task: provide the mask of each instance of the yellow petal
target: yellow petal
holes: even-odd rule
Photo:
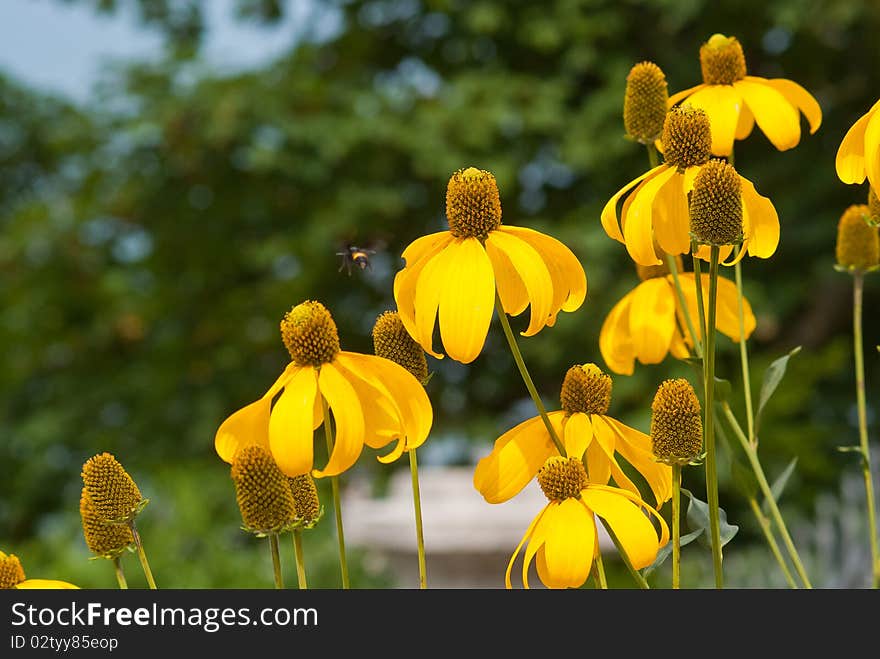
[[[704,109],[710,120],[712,142],[711,151],[716,156],[729,156],[733,149],[734,140],[743,104],[740,94],[730,85],[708,85],[688,98],[688,102],[694,107]]]
[[[617,435],[616,449],[624,459],[638,471],[645,479],[653,493],[658,507],[670,498],[672,493],[671,467],[657,461],[652,450],[652,444],[650,436],[626,425],[615,419],[606,416],[604,419],[608,425]]]
[[[633,292],[630,306],[629,323],[630,333],[636,355],[640,362],[646,364],[655,364],[661,362],[667,355],[675,328],[675,299],[664,278],[653,278],[642,282]]]
[[[287,384],[271,411],[269,422],[269,444],[271,453],[282,472],[291,477],[310,473],[313,465],[313,414],[315,398],[317,393],[317,375],[312,367],[303,367],[296,372]]]
[[[606,521],[635,569],[640,569],[648,566],[654,561],[660,546],[656,532],[649,519],[638,506],[626,497],[604,488],[589,486],[582,493],[582,502],[593,512]]]
[[[631,491],[636,496],[642,496],[637,486],[621,468],[615,455],[619,450],[619,437],[610,424],[611,418],[603,415],[591,415],[594,432],[594,444],[601,446],[607,463],[607,468],[617,487]],[[590,481],[594,483],[602,483],[598,480]]]
[[[386,390],[377,388],[354,371],[346,368],[347,362],[343,352],[343,358],[334,360],[335,366],[354,389],[361,404],[364,420],[364,443],[371,448],[381,448],[385,446],[396,438],[405,437],[399,408],[395,404]]]
[[[624,237],[620,229],[617,213],[617,205],[622,196],[632,188],[644,180],[649,179],[665,170],[669,168],[667,165],[660,165],[651,169],[625,185],[612,196],[603,208],[601,215],[601,223],[608,236],[624,244]]]
[[[460,242],[456,240],[447,244],[442,250],[431,256],[423,258],[417,264],[425,264],[419,273],[413,273],[412,277],[416,278],[414,292],[414,333],[410,335],[419,343],[426,352],[439,359],[444,356],[433,349],[433,333],[445,282],[447,263],[451,253]],[[401,296],[408,290],[410,279],[404,279],[401,285]],[[407,327],[406,321],[403,326]]]
[[[514,551],[509,562],[505,575],[505,582],[506,588],[511,589],[512,587],[510,577],[511,571],[517,557],[522,547],[531,536],[534,529],[543,515],[545,510],[542,510],[532,521],[529,525],[520,542]]]
[[[510,259],[504,251],[495,247],[494,243],[487,241],[486,250],[492,264],[497,290],[504,312],[512,316],[518,315],[524,311],[529,304],[529,294],[520,276]]]
[[[526,287],[531,308],[529,328],[520,333],[524,336],[532,336],[544,327],[549,317],[553,296],[553,284],[547,267],[538,252],[528,243],[513,235],[499,231],[492,231],[486,241],[486,248],[491,258],[491,251],[498,250],[506,254]]]
[[[655,252],[652,226],[653,210],[654,201],[659,191],[676,173],[676,168],[668,167],[650,180],[633,193],[635,196],[623,220],[623,228],[626,247],[633,260],[642,265],[657,265],[661,263]]]
[[[735,140],[744,140],[750,135],[754,127],[755,123],[754,115],[748,107],[743,104],[740,113],[736,129],[735,136]]]
[[[291,364],[287,366],[281,375],[264,395],[258,400],[233,413],[220,426],[215,435],[215,449],[221,459],[230,464],[237,450],[243,446],[257,444],[269,451],[269,440],[268,431],[271,406],[272,399],[283,386],[290,380],[299,368]]]
[[[740,341],[738,306],[738,298],[735,283],[724,277],[719,277],[718,282],[716,308],[716,329],[736,342]],[[749,337],[756,327],[756,320],[750,304],[747,299],[743,296],[743,314],[745,337]]]
[[[875,113],[874,108],[862,116],[848,129],[837,151],[835,163],[837,173],[840,180],[848,184],[860,184],[864,182],[866,176],[865,167],[865,132],[869,122]]]
[[[675,175],[659,191],[654,202],[654,233],[661,248],[666,252],[673,255],[687,253],[690,248],[690,222],[686,186],[689,178],[681,175]],[[693,166],[686,171],[695,170],[690,177],[692,187],[692,180],[699,168]]]
[[[760,258],[768,258],[774,254],[779,243],[780,229],[778,215],[774,206],[770,199],[759,194],[751,181],[740,176],[743,202],[744,218],[744,230],[749,231],[746,235],[748,242],[748,254]],[[748,226],[747,228],[745,220],[747,216]]]
[[[321,366],[318,381],[319,390],[326,400],[333,415],[335,428],[334,446],[324,469],[313,469],[313,476],[317,478],[337,475],[353,466],[363,449],[365,430],[361,403],[354,388],[332,362]]]
[[[494,233],[506,233],[517,237],[526,242],[538,252],[547,267],[551,277],[553,286],[553,297],[551,312],[553,316],[560,310],[570,312],[579,308],[584,301],[587,291],[587,281],[583,267],[572,251],[562,242],[551,236],[528,228],[503,225]]]
[[[592,441],[587,448],[585,464],[587,470],[589,483],[606,485],[611,477],[611,462],[605,449],[598,440],[599,434],[594,432],[594,437],[597,441]]]
[[[547,459],[558,452],[544,425],[542,418],[539,416],[528,419],[501,435],[496,441],[490,454],[479,461],[474,472],[474,486],[488,503],[502,503],[520,492],[536,475]],[[564,411],[554,411],[547,415],[559,436],[562,435],[561,421],[564,416]]]
[[[586,450],[592,439],[593,431],[589,416],[583,413],[574,413],[563,421],[563,432],[564,436],[563,441],[568,457],[582,458]]]
[[[558,506],[558,502],[549,502],[540,515],[536,518],[534,527],[531,533],[530,539],[525,551],[522,567],[522,578],[525,589],[529,589],[528,573],[531,562],[534,557],[543,546],[547,532],[547,526],[546,521],[550,511]]]
[[[797,109],[778,91],[760,78],[747,78],[735,82],[734,86],[740,94],[754,115],[757,124],[762,131],[776,148],[781,151],[787,150],[797,145],[800,139],[800,118]]]
[[[817,101],[809,92],[796,82],[786,79],[778,78],[764,80],[764,83],[770,85],[782,94],[790,103],[805,115],[809,124],[811,134],[815,133],[820,126],[822,121],[822,111]],[[747,75],[746,79],[751,78]]]
[[[692,87],[681,91],[669,96],[666,107],[671,108],[693,94],[707,87],[707,84],[702,83]]]
[[[80,587],[65,581],[42,579],[27,579],[14,586],[15,589],[80,589]]]
[[[611,310],[603,323],[600,331],[599,344],[600,352],[608,368],[614,372],[620,374],[630,375],[634,372],[635,351],[629,329],[629,310],[632,291],[621,299]]]
[[[875,112],[868,123],[865,131],[864,146],[864,163],[866,175],[872,187],[876,190],[880,190],[880,112]]]
[[[590,572],[596,541],[596,528],[591,514],[578,499],[570,498],[563,501],[557,506],[550,508],[542,525],[547,528],[543,549],[543,561],[539,562],[539,575],[546,586],[552,588],[577,588],[585,582]]]
[[[419,237],[406,247],[401,255],[405,262],[405,267],[413,267],[420,259],[431,254],[435,254],[453,239],[452,234],[448,231],[441,231]]]
[[[495,282],[491,261],[477,238],[468,238],[451,244],[444,253],[443,266],[438,273],[440,277],[437,282],[440,288],[439,322],[442,341],[447,354],[453,359],[465,364],[472,362],[480,353],[485,342],[494,309],[495,291]]]

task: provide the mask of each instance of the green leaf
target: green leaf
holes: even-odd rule
[[[655,570],[660,567],[671,554],[673,548],[671,540],[659,550],[654,562],[649,566],[644,569],[643,576],[647,577]],[[691,542],[704,532],[704,529],[698,529],[680,537],[679,546],[683,547]]]
[[[797,457],[794,457],[779,477],[774,482],[771,486],[771,491],[774,501],[778,502],[787,482],[794,470],[797,461]],[[762,509],[765,515],[770,515],[769,505],[766,499],[762,504]]]
[[[707,503],[700,500],[683,487],[680,491],[690,498],[686,519],[689,528],[705,530],[706,534],[701,534],[699,538],[700,543],[707,547],[711,547],[709,508]],[[735,536],[739,529],[737,525],[728,524],[725,511],[719,507],[719,526],[721,545],[725,545]]]
[[[790,358],[800,352],[802,346],[797,346],[787,354],[773,361],[764,373],[755,420],[755,431],[757,435],[762,412],[767,402],[777,388],[785,374],[788,362]]]

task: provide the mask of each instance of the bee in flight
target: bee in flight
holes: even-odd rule
[[[335,254],[342,257],[342,262],[338,271],[341,273],[344,267],[347,271],[348,275],[351,276],[352,268],[356,266],[363,270],[371,267],[369,259],[369,255],[376,253],[375,250],[363,248],[353,245],[347,245],[344,251]]]

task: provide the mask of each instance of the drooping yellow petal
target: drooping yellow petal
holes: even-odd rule
[[[548,269],[553,283],[553,299],[551,310],[553,317],[560,310],[568,312],[574,311],[582,305],[587,293],[587,281],[583,267],[572,251],[562,242],[551,236],[528,228],[503,225],[495,232],[511,234],[526,242],[538,252]]]
[[[16,589],[80,589],[80,587],[65,581],[42,579],[27,579],[13,586]]]
[[[836,171],[840,180],[848,184],[860,184],[864,182],[866,176],[865,165],[865,132],[869,122],[875,113],[874,107],[868,112],[860,117],[849,129],[845,135],[837,151],[835,163]]]
[[[548,458],[558,452],[540,416],[522,422],[499,437],[489,455],[479,460],[474,472],[474,486],[488,503],[502,503],[517,494],[532,480]],[[561,424],[564,411],[554,411],[547,414],[558,436],[563,435]]]
[[[623,220],[623,231],[627,250],[633,260],[642,265],[658,265],[662,263],[655,253],[652,223],[654,201],[659,191],[672,177],[677,175],[676,168],[669,167],[648,181],[633,193],[635,196]]]
[[[675,328],[675,300],[664,278],[653,278],[643,282],[633,291],[630,306],[629,323],[630,333],[635,353],[640,362],[646,364],[655,364],[661,362],[667,355]]]
[[[335,421],[335,433],[333,450],[324,469],[314,469],[312,473],[315,478],[338,475],[352,466],[360,455],[364,444],[364,417],[360,401],[355,390],[333,363],[323,364],[319,373],[318,384],[321,395],[326,399]]]
[[[804,88],[796,82],[782,78],[776,78],[772,79],[765,79],[764,83],[770,85],[782,94],[790,103],[806,116],[810,129],[810,133],[814,134],[821,124],[822,120],[822,113],[821,108],[815,98]],[[746,80],[751,79],[747,75]]]
[[[572,414],[566,419],[563,420],[563,441],[568,457],[582,458],[587,448],[591,442],[593,434],[592,426],[590,418],[587,414],[579,412]]]
[[[880,112],[875,112],[868,123],[865,131],[864,146],[864,165],[867,178],[873,189],[880,190]]]
[[[617,205],[622,196],[626,194],[629,190],[644,180],[650,179],[664,171],[671,168],[664,164],[651,169],[625,185],[607,201],[601,213],[601,223],[608,236],[622,243],[625,243],[624,236],[621,231],[617,213]]]
[[[738,309],[738,300],[735,282],[723,277],[719,277],[718,282],[716,308],[716,328],[735,342],[740,340]],[[743,323],[746,340],[756,328],[756,320],[749,301],[743,296]],[[708,282],[705,293],[708,294]]]
[[[604,420],[607,424],[617,435],[616,449],[645,479],[653,493],[658,507],[670,498],[672,493],[671,466],[658,462],[653,454],[650,436],[626,425],[611,417],[605,416]]]
[[[618,440],[617,434],[611,427],[608,422],[609,417],[595,414],[590,416],[593,426],[594,440],[588,450],[588,460],[594,456],[590,452],[590,448],[597,445],[601,447],[604,459],[597,455],[596,465],[600,468],[600,474],[606,470],[618,487],[630,490],[636,495],[641,496],[638,487],[620,467],[615,456]],[[590,479],[594,484],[602,481]],[[588,469],[594,469],[592,464],[588,464]]]
[[[546,527],[546,535],[543,546],[543,561],[539,561],[539,575],[546,586],[552,588],[580,587],[586,580],[592,567],[596,538],[596,530],[592,515],[578,499],[570,498],[560,502],[558,506],[549,508],[542,525]]]
[[[487,241],[486,250],[492,264],[498,293],[504,312],[512,316],[517,316],[525,310],[529,303],[529,294],[519,274],[514,267],[509,257],[502,251]]]
[[[548,269],[540,255],[530,244],[511,234],[500,231],[492,231],[486,241],[486,249],[490,257],[492,251],[498,250],[504,253],[513,265],[527,291],[531,310],[529,326],[521,335],[531,337],[544,327],[549,317],[553,298],[553,283]]]
[[[220,426],[215,435],[215,449],[220,458],[230,465],[237,450],[246,445],[257,444],[269,451],[269,439],[268,430],[272,399],[277,393],[293,376],[299,368],[290,363],[265,394],[258,400],[233,413]]]
[[[377,388],[369,381],[363,378],[360,374],[346,368],[347,362],[344,352],[342,360],[338,356],[334,363],[337,369],[354,389],[361,404],[364,420],[364,443],[371,448],[377,449],[385,446],[396,438],[405,437],[400,410],[388,394],[387,390]]]
[[[494,309],[495,291],[495,281],[491,262],[481,243],[475,238],[468,238],[451,244],[444,253],[443,266],[439,273],[443,278],[437,282],[440,286],[439,322],[442,341],[447,354],[453,359],[465,364],[472,363],[480,353],[485,342]]]
[[[740,175],[743,202],[744,218],[747,214],[748,228],[744,220],[744,230],[748,231],[746,237],[748,241],[748,254],[760,258],[768,258],[774,254],[778,245],[780,236],[780,228],[778,214],[771,200],[757,193],[753,183]]]
[[[635,350],[630,334],[629,323],[629,310],[632,296],[632,292],[625,295],[611,310],[604,321],[600,331],[599,344],[600,352],[606,364],[611,371],[620,374],[630,375],[634,372]]]
[[[683,176],[673,176],[658,192],[654,202],[654,216],[653,223],[655,236],[661,248],[666,252],[673,255],[687,253],[690,248],[690,224],[687,191],[688,182],[692,187],[692,181],[699,167],[689,167]]]
[[[611,462],[606,451],[603,447],[599,440],[599,434],[594,431],[594,440],[587,446],[585,465],[587,470],[589,482],[596,484],[607,484],[611,478]],[[613,455],[613,446],[611,451]]]
[[[690,344],[686,343],[682,332],[677,328],[670,345],[670,354],[679,359],[687,359],[690,355],[690,351],[687,345],[693,345],[692,341]],[[685,328],[683,332],[688,333],[685,321],[681,317],[681,326]]]
[[[400,289],[402,299],[409,292],[412,281],[413,286],[413,331],[411,335],[427,353],[439,359],[444,356],[433,348],[433,335],[444,284],[447,264],[450,253],[457,245],[459,241],[450,241],[441,251],[420,260],[415,267],[421,269],[402,281]],[[403,314],[399,312],[402,321],[408,332],[410,331]]]
[[[582,502],[593,512],[607,522],[630,561],[633,568],[640,569],[649,566],[655,559],[660,547],[656,531],[645,513],[628,498],[612,491],[608,488],[589,486],[582,493]]]
[[[693,94],[707,87],[706,83],[702,83],[669,96],[666,107],[671,108]]]
[[[743,103],[740,95],[732,85],[708,85],[689,97],[688,102],[694,107],[704,109],[710,121],[712,142],[711,153],[718,156],[729,156],[733,149],[734,140]]]
[[[752,112],[759,127],[775,147],[781,151],[787,150],[796,146],[800,140],[800,119],[798,110],[788,102],[785,96],[760,78],[747,78],[732,83]]]
[[[522,580],[525,589],[529,589],[528,573],[531,562],[536,554],[543,546],[547,533],[547,526],[548,512],[558,506],[558,502],[551,501],[542,511],[536,520],[530,539],[525,551],[522,567]]]
[[[506,588],[511,589],[512,587],[510,576],[513,566],[518,555],[526,541],[530,539],[534,529],[543,515],[546,508],[546,506],[532,521],[529,525],[520,542],[514,551],[508,564],[505,576],[505,584]],[[527,588],[527,582],[524,580],[525,587]]]
[[[405,267],[413,267],[420,259],[431,254],[435,254],[453,239],[452,234],[448,231],[440,231],[417,238],[406,247],[401,256],[405,262]]]
[[[755,122],[754,116],[750,109],[745,105],[743,103],[740,113],[736,129],[735,138],[737,140],[744,140],[749,136],[754,128]]]
[[[303,367],[296,371],[272,409],[269,421],[269,445],[271,453],[282,472],[291,477],[310,473],[313,465],[313,416],[315,400],[318,388],[317,375],[313,367]]]

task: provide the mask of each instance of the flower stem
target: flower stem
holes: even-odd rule
[[[863,289],[864,277],[863,273],[856,271],[853,276],[853,327],[855,372],[859,430],[860,440],[860,448],[866,493],[868,523],[872,564],[872,585],[874,589],[880,587],[880,550],[878,546],[874,495],[868,438],[866,410],[864,364],[862,328]]]
[[[515,362],[533,401],[551,438],[562,456],[567,457],[565,448],[552,425],[542,402],[528,371],[501,303],[500,298],[496,290],[495,299],[495,308],[513,356]]]
[[[117,555],[113,560],[116,578],[120,589],[128,589],[127,581],[126,580],[121,563],[120,559]]]
[[[672,464],[672,522],[672,589],[680,589],[681,549],[680,543],[681,505],[680,495],[681,477],[681,466],[677,464]]]
[[[739,344],[746,412],[746,428],[749,440],[753,444],[757,445],[757,439],[755,431],[748,352],[744,326],[744,301],[742,282],[741,262],[737,261],[734,267],[737,296],[737,304],[739,335]]]
[[[135,524],[134,519],[129,521],[129,526],[135,541],[138,557],[150,589],[157,589],[143,546],[141,539]]]
[[[339,481],[339,476],[330,476],[336,523],[342,586],[343,589],[350,589],[350,584],[346,558],[344,534]],[[327,448],[328,456],[332,455],[334,444],[333,434],[330,423],[330,415],[329,406],[326,400],[322,396],[322,403],[324,419],[324,429]]]
[[[595,578],[598,585],[599,589],[608,589],[604,567],[604,564],[601,555],[601,551],[597,549],[595,559],[596,567]]]
[[[269,543],[273,566],[275,589],[283,589],[284,587],[281,568],[278,535],[277,533],[269,533]]]
[[[419,583],[420,589],[427,589],[427,584],[426,564],[423,531],[417,458],[415,449],[410,449],[409,454],[415,519],[418,555],[419,575]]]
[[[694,351],[697,357],[702,358],[702,348],[701,337],[696,334],[690,312],[684,296],[675,259],[672,255],[666,253],[666,258],[667,266],[673,278],[673,281],[679,306],[682,310],[683,315],[685,319],[687,329],[694,344]]]
[[[308,588],[307,584],[301,536],[302,533],[300,529],[294,529],[292,533],[296,566],[299,589],[304,590]]]
[[[761,510],[759,505],[754,497],[749,497],[748,502],[764,534],[770,548],[781,568],[789,585],[793,589],[798,589],[798,586],[793,577],[783,557],[770,527],[770,522]]]
[[[659,159],[658,154],[656,148],[652,142],[645,144],[648,155],[650,167],[653,168],[659,166]]]
[[[650,587],[642,574],[634,568],[624,548],[609,525],[601,517],[600,520],[616,547],[624,563],[638,585],[642,589],[650,589]]]
[[[716,588],[723,588],[722,559],[722,550],[720,534],[720,521],[714,427],[713,401],[714,397],[715,333],[719,247],[712,245],[710,251],[708,317],[706,324],[706,335],[704,359],[705,407],[704,413],[705,419],[704,424],[706,456],[705,464],[706,470],[707,501],[709,509],[711,541]]]
[[[807,588],[812,588],[810,582],[778,507],[757,455],[756,449],[752,446],[736,419],[728,403],[725,401],[721,403],[725,416],[734,432],[748,458],[760,488],[770,509],[772,518],[777,526],[790,557],[803,584]]]

